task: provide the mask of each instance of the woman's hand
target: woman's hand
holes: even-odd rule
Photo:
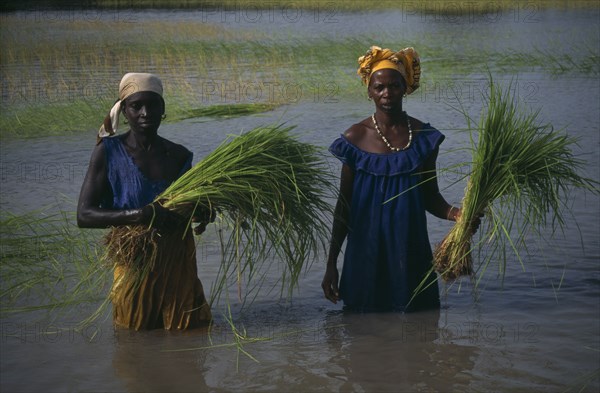
[[[185,227],[189,221],[189,216],[186,217],[162,206],[159,202],[153,202],[142,209],[144,218],[143,223],[159,230],[169,231]],[[198,225],[193,227],[194,232],[197,236],[201,234],[205,231],[207,224],[214,222],[216,215],[216,210],[201,207],[197,207],[192,218],[191,222]],[[194,206],[190,206],[190,211]]]
[[[142,209],[144,217],[144,223],[150,225],[160,231],[170,231],[179,229],[185,226],[188,220],[184,217],[177,213],[164,207],[158,202],[154,202],[151,204],[147,205]]]
[[[339,277],[338,270],[335,266],[332,267],[328,266],[323,280],[321,285],[324,293],[325,297],[333,303],[336,304],[339,299],[338,281]]]
[[[211,209],[198,206],[196,209],[192,218],[193,223],[198,224],[194,228],[194,232],[196,235],[200,235],[205,232],[206,228],[208,224],[214,222],[216,218],[216,209],[212,208]]]
[[[483,213],[479,213],[472,221],[470,227],[472,234],[476,233],[481,223],[481,219],[482,217],[483,219],[484,215]],[[457,209],[457,211],[455,217],[455,221],[459,220],[462,214],[462,209],[456,208],[451,208],[453,209]]]

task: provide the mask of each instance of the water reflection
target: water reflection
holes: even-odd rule
[[[476,347],[472,346],[457,345],[448,340],[450,331],[440,325],[440,310],[405,314],[394,313],[376,314],[331,313],[326,319],[327,344],[332,355],[331,361],[342,368],[343,372],[330,377],[343,381],[340,391],[464,391],[470,383],[470,372],[474,366],[477,355]]]
[[[207,328],[194,329],[184,332],[175,332],[156,330],[139,332],[116,328],[115,333],[115,352],[112,364],[116,375],[129,392],[200,392],[210,390],[204,377],[206,369],[205,364],[207,351],[174,351],[165,349],[180,348],[185,343],[194,340],[194,345],[208,345]]]

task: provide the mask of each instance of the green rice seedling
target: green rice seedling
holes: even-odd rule
[[[522,265],[518,246],[525,244],[525,237],[532,232],[541,235],[541,230],[550,224],[553,232],[564,225],[564,212],[569,208],[567,202],[570,189],[581,188],[598,193],[598,183],[592,179],[581,176],[578,172],[583,169],[585,162],[573,154],[572,149],[577,141],[560,130],[556,130],[549,124],[542,124],[538,118],[539,112],[525,113],[512,96],[510,87],[504,90],[490,79],[490,91],[487,100],[486,112],[482,116],[476,129],[471,131],[472,157],[471,170],[462,204],[462,213],[455,225],[434,252],[434,267],[445,281],[452,280],[464,275],[473,276],[475,272],[472,255],[474,247],[471,243],[473,234],[472,223],[483,212],[488,222],[487,230],[481,231],[481,241],[474,246],[486,245],[491,252],[480,265],[481,275],[485,272],[494,255],[505,256],[507,247],[513,250]],[[505,271],[506,257],[500,262],[501,271]]]
[[[282,286],[291,291],[297,283],[300,274],[325,247],[329,227],[328,222],[331,205],[326,201],[334,192],[332,177],[317,147],[299,141],[289,133],[294,126],[275,125],[259,127],[237,136],[232,136],[187,172],[156,198],[158,202],[190,220],[197,209],[216,209],[219,213],[220,221],[226,225],[222,241],[223,278],[235,270],[238,283],[244,273],[255,271],[265,261],[283,261]],[[156,265],[156,230],[144,226],[113,227],[106,237],[108,256],[113,263],[128,266],[141,278]],[[177,237],[170,237],[173,243],[177,242]]]
[[[56,315],[68,312],[70,306],[87,303],[93,303],[103,298],[102,294],[108,282],[101,256],[97,254],[96,244],[99,238],[90,232],[81,231],[72,223],[73,213],[61,211],[54,211],[47,208],[23,214],[16,214],[5,211],[1,211],[0,230],[1,253],[0,258],[0,274],[2,278],[0,289],[0,302],[2,315],[43,310],[49,311]]]

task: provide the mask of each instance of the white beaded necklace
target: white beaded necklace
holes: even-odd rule
[[[377,122],[375,118],[375,113],[371,116],[374,126],[377,132],[389,149],[395,152],[403,151],[409,148],[411,144],[413,135],[411,125],[407,114],[404,110],[403,113],[406,118],[407,123],[407,127],[409,131],[409,137],[408,142],[403,148],[397,147],[393,147],[386,138],[380,130],[378,126]]]

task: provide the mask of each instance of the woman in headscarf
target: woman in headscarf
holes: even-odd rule
[[[165,113],[162,82],[156,75],[145,73],[128,73],[122,77],[119,88],[119,98],[105,119],[98,134],[98,142],[92,154],[90,164],[81,189],[77,211],[78,226],[86,228],[102,228],[127,225],[152,225],[158,232],[158,261],[150,273],[140,281],[133,268],[121,265],[115,266],[113,286],[111,292],[114,322],[117,326],[136,329],[186,329],[207,324],[211,318],[210,306],[207,304],[201,283],[197,275],[195,244],[192,231],[186,230],[187,220],[153,202],[157,196],[186,171],[191,168],[192,154],[189,150],[158,135],[158,129]],[[196,233],[202,233],[210,217],[205,212],[195,217],[202,222],[195,229]],[[124,116],[130,128],[126,133],[115,135],[118,129],[120,115]]]
[[[436,273],[431,273],[432,253],[427,231],[426,210],[438,218],[455,221],[460,214],[460,209],[450,205],[439,192],[436,176],[436,162],[439,147],[445,136],[429,124],[408,115],[402,108],[402,98],[419,88],[420,70],[420,58],[412,47],[397,52],[372,45],[367,53],[359,58],[358,74],[367,87],[368,98],[375,104],[375,113],[346,130],[330,147],[330,152],[342,161],[340,191],[336,207],[326,271],[322,284],[325,297],[334,303],[343,299],[345,309],[363,312],[376,311],[410,311],[440,307]],[[347,241],[341,278],[338,285],[337,259],[346,236]],[[416,287],[423,282],[425,289],[413,297]]]

